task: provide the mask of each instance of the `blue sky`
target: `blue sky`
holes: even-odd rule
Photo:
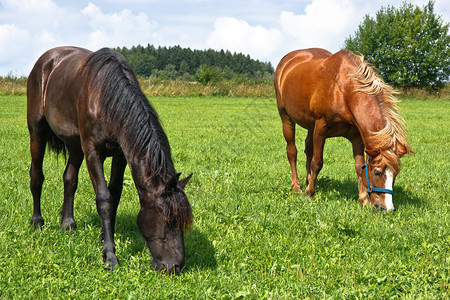
[[[345,38],[354,33],[366,14],[373,15],[382,7],[389,5],[399,7],[404,0],[385,0],[377,1],[355,0],[111,0],[0,0],[0,75],[28,75],[34,63],[41,54],[52,47],[64,45],[74,45],[94,50],[104,47],[129,47],[136,45],[172,46],[177,45],[194,49],[221,49],[248,54],[253,58],[263,61],[269,61],[275,66],[285,53],[296,49],[314,47],[322,47],[334,52],[340,49]],[[446,21],[450,23],[450,0],[436,0],[434,11]],[[429,0],[412,0],[408,2],[421,6],[426,4]]]

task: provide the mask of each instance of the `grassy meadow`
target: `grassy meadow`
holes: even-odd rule
[[[327,139],[324,156],[324,167],[319,176],[317,193],[313,199],[290,193],[290,171],[285,151],[285,144],[274,98],[187,97],[179,98],[154,97],[149,99],[157,110],[170,141],[175,167],[185,176],[195,173],[185,190],[194,211],[194,227],[185,234],[186,266],[181,275],[170,277],[154,272],[150,263],[150,255],[135,223],[140,204],[128,169],[125,175],[124,190],[116,222],[116,248],[120,266],[117,271],[106,271],[102,265],[102,247],[98,240],[101,224],[95,208],[95,195],[84,163],[80,172],[80,179],[75,201],[75,217],[78,227],[76,232],[67,232],[59,228],[63,191],[62,175],[65,166],[63,158],[47,153],[44,163],[45,180],[42,197],[42,210],[46,224],[42,230],[35,230],[28,225],[32,210],[32,200],[29,188],[29,143],[26,122],[26,96],[0,96],[0,298],[65,299],[294,299],[302,298],[319,299],[396,299],[446,299],[450,297],[450,164],[448,158],[450,142],[450,100],[405,100],[399,105],[408,125],[410,143],[416,154],[402,158],[402,169],[395,183],[394,213],[382,214],[367,207],[361,208],[358,201],[356,176],[349,142],[341,138]],[[303,147],[306,131],[298,128],[299,171],[303,183],[305,176]]]

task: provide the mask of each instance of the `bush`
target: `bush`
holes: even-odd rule
[[[211,83],[216,83],[222,80],[222,73],[223,73],[221,69],[217,67],[205,65],[201,65],[195,77],[195,80],[204,85]]]
[[[0,94],[5,95],[25,95],[26,91],[27,77],[22,76],[20,77],[10,74],[6,75],[8,76],[2,77],[0,75]]]

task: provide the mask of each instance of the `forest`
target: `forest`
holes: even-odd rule
[[[261,78],[273,75],[274,69],[271,63],[252,59],[249,55],[245,55],[241,53],[233,53],[224,50],[216,51],[211,49],[205,50],[192,50],[189,48],[183,48],[179,46],[167,47],[157,47],[149,44],[145,47],[140,45],[134,46],[130,49],[124,47],[113,49],[124,55],[130,63],[137,75],[146,77],[153,76],[163,79],[175,79],[196,80],[203,83],[211,82],[222,79],[232,79],[236,77],[240,77]]]

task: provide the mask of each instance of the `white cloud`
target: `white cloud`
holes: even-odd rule
[[[62,9],[55,3],[51,0],[24,0],[20,1],[14,0],[2,0],[1,2],[2,6],[9,10],[16,12],[14,13],[21,14],[31,16],[34,14],[36,15],[36,18],[42,18],[42,21],[46,22],[46,19],[41,17],[57,12],[61,12]]]
[[[72,14],[67,10],[60,7],[51,0],[26,0],[22,1],[6,0],[0,0],[2,9],[0,13],[0,74],[3,75],[10,72],[17,73],[16,75],[27,75],[35,61],[44,51],[54,46],[61,44],[62,39],[66,36],[71,36],[74,26]]]
[[[51,0],[25,0],[21,1],[9,0],[1,0],[4,10],[4,14],[1,15],[1,19],[8,19],[9,22],[16,23],[18,27],[25,28],[30,31],[35,31],[44,28],[51,30],[57,29],[60,24],[66,22],[70,19],[70,14],[64,9],[60,7]]]
[[[227,49],[231,51],[242,52],[260,60],[270,60],[275,66],[283,55],[291,51],[297,49],[313,47],[321,47],[334,52],[340,49],[346,37],[354,32],[366,13],[362,12],[371,10],[370,5],[364,0],[312,0],[310,4],[306,5],[302,13],[296,13],[292,11],[283,11],[279,13],[278,22],[271,28],[260,26],[252,26],[245,21],[230,17],[226,18],[219,18],[215,21],[214,29],[207,39],[207,45],[214,49]]]
[[[361,3],[357,3],[357,1],[343,0],[313,0],[312,3],[307,5],[303,14],[295,14],[289,11],[284,11],[280,14],[279,21],[283,33],[290,41],[290,45],[297,45],[297,48],[319,47],[326,48],[332,51],[338,50],[345,38],[356,28],[363,16],[359,12]]]
[[[2,45],[0,48],[0,65],[4,64],[8,62],[16,57],[18,53],[24,54],[24,50],[23,48],[28,42],[30,38],[29,34],[26,30],[22,30],[18,28],[12,24],[5,24],[0,26],[0,45]]]
[[[251,26],[245,21],[229,17],[227,18],[218,18],[215,23],[213,32],[209,36],[206,43],[208,47],[219,50],[222,49],[228,50],[232,52],[240,52],[251,55],[254,58],[265,60],[269,59],[277,49],[278,45],[282,42],[282,35],[278,29],[267,29],[261,26]]]
[[[133,14],[131,10],[125,9],[119,12],[108,14],[103,12],[101,8],[90,2],[87,7],[82,10],[81,13],[87,20],[90,27],[89,42],[88,40],[87,46],[92,49],[96,49],[107,46],[112,47],[118,46],[118,44],[124,46],[130,46],[140,44],[146,44],[150,42],[152,38],[152,32],[157,25],[149,20],[148,16],[144,13]]]
[[[101,8],[92,3],[87,4],[84,9],[78,10],[71,7],[62,7],[51,0],[26,0],[22,1],[6,0],[0,0],[1,9],[0,14],[0,74],[5,74],[17,71],[18,75],[26,75],[32,67],[34,63],[41,54],[52,47],[63,45],[75,45],[94,50],[104,47],[131,46],[140,44],[152,43],[152,33],[157,25],[151,22],[145,13],[133,13],[130,9],[125,9],[112,13],[104,13]]]

